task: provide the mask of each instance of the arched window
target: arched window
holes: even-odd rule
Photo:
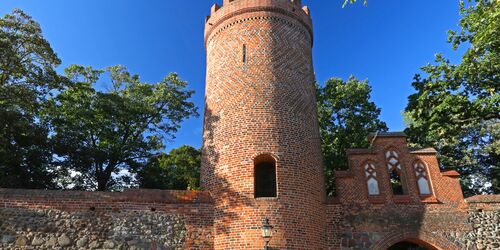
[[[266,155],[261,155],[254,160],[254,192],[255,198],[270,197],[277,197],[276,171],[276,163],[273,157]]]
[[[403,185],[402,173],[402,169],[400,164],[399,159],[398,153],[394,150],[390,149],[392,150],[387,151],[385,156],[386,156],[388,171],[390,179],[390,183],[392,188],[393,194],[398,195],[402,195],[406,193],[406,192]]]
[[[364,168],[365,170],[365,174],[368,190],[368,194],[372,196],[379,195],[380,195],[379,187],[375,167],[372,163],[367,163]]]
[[[431,191],[429,179],[426,169],[425,165],[421,161],[417,161],[419,162],[414,163],[414,169],[418,187],[421,195],[430,195]]]

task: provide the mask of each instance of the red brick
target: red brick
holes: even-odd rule
[[[249,1],[227,1],[207,19],[205,34],[207,61],[206,102],[201,180],[203,188],[209,191],[214,199],[215,215],[215,239],[214,244],[216,249],[262,249],[264,241],[260,238],[263,219],[268,217],[277,230],[270,246],[280,249],[325,249],[324,231],[325,227],[324,199],[325,195],[315,97],[314,74],[312,63],[312,29],[311,20],[298,1],[261,0]],[[261,154],[268,154],[275,158],[277,163],[277,199],[254,199],[254,159]],[[246,62],[243,62],[243,49],[246,45]]]

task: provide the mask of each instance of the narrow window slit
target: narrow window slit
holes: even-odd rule
[[[242,53],[242,62],[245,63],[246,63],[247,57],[246,59],[247,55],[247,48],[246,44],[243,44]]]

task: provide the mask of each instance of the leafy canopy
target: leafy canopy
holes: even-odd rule
[[[342,6],[343,9],[346,5],[350,4],[354,4],[358,1],[356,0],[344,0],[344,2]],[[363,3],[365,6],[369,3],[368,2],[367,0],[364,0]]]
[[[47,188],[54,187],[52,180],[54,172],[50,164],[52,159],[51,146],[47,139],[48,131],[48,125],[40,122],[39,112],[49,94],[62,87],[62,82],[54,69],[61,63],[48,42],[43,36],[40,25],[29,16],[17,8],[13,13],[0,18],[0,166],[0,186],[15,188]]]
[[[151,84],[140,81],[139,76],[130,74],[123,66],[110,67],[104,70],[96,70],[90,67],[73,65],[66,69],[66,74],[71,84],[56,97],[50,100],[50,105],[45,111],[45,118],[53,125],[53,132],[51,138],[55,146],[55,152],[60,160],[59,164],[75,177],[71,181],[76,188],[96,190],[106,190],[115,189],[131,183],[130,172],[141,168],[151,156],[164,147],[164,141],[173,138],[175,133],[184,119],[197,114],[196,108],[189,100],[194,92],[186,90],[187,82],[183,81],[175,74],[169,74],[160,82]],[[99,80],[108,81],[109,91],[98,91],[93,87]]]
[[[176,190],[195,190],[199,189],[199,180],[201,160],[201,151],[190,146],[181,146],[183,147],[171,150],[169,154],[163,154],[151,158],[145,168],[138,172],[138,177],[140,188],[165,189]]]
[[[462,17],[459,23],[461,31],[450,31],[449,41],[455,49],[465,44],[468,48],[462,57],[462,61],[456,65],[452,64],[441,55],[436,55],[435,65],[428,65],[422,68],[423,76],[417,75],[413,83],[416,93],[409,96],[409,101],[405,111],[405,115],[408,125],[407,133],[414,144],[423,147],[431,146],[437,147],[442,165],[453,167],[461,172],[464,189],[467,195],[484,192],[500,192],[500,81],[499,77],[500,69],[500,10],[499,1],[489,0],[478,0],[466,2],[460,1],[460,10]],[[488,189],[486,183],[491,183],[492,187]]]
[[[370,101],[371,88],[368,81],[361,81],[351,76],[347,81],[337,78],[333,78],[327,81],[324,87],[318,86],[317,95],[318,110],[321,138],[321,145],[324,158],[327,192],[331,196],[334,192],[334,174],[335,170],[344,170],[348,168],[346,150],[350,148],[365,148],[369,146],[368,137],[369,133],[380,131],[387,131],[387,125],[379,119],[381,111],[374,102]]]

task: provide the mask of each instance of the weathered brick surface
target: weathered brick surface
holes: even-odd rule
[[[352,149],[347,151],[348,155],[350,167],[348,171],[338,171],[336,184],[339,191],[339,198],[341,203],[355,204],[360,203],[412,204],[429,203],[441,203],[452,204],[458,207],[464,203],[461,189],[458,178],[458,174],[454,171],[449,171],[441,172],[436,156],[436,152],[430,149],[426,150],[414,150],[408,149],[405,136],[401,134],[392,134],[380,135],[373,140],[373,146],[369,149]],[[390,183],[386,157],[386,151],[393,150],[399,155],[399,163],[402,169],[403,189],[407,190],[407,194],[403,195],[393,195]],[[413,165],[418,162],[423,163],[426,168],[427,175],[430,177],[430,185],[432,194],[423,196],[419,193],[414,167]],[[367,187],[365,184],[365,177],[364,166],[368,163],[372,163],[376,166],[376,171],[380,192],[379,196],[369,196]]]
[[[458,174],[454,171],[441,171],[438,164],[435,149],[413,150],[407,148],[405,135],[400,133],[385,133],[371,138],[372,146],[368,149],[352,149],[348,151],[350,170],[337,172],[337,180],[338,196],[329,200],[327,206],[328,225],[327,230],[328,249],[386,249],[399,242],[406,241],[416,243],[431,249],[495,249],[500,238],[498,227],[493,226],[494,222],[483,223],[489,219],[497,221],[500,201],[499,196],[480,196],[471,198],[467,203],[464,201],[458,179]],[[396,150],[402,171],[404,189],[408,191],[406,195],[394,195],[390,183],[386,155],[388,150]],[[431,195],[420,196],[414,165],[418,161],[425,165],[426,174],[430,177]],[[368,192],[365,167],[368,162],[375,166],[377,179],[379,183],[380,195],[370,196]]]
[[[269,217],[276,230],[271,246],[280,249],[325,249],[324,232],[325,224],[323,178],[316,109],[314,78],[312,63],[312,35],[309,15],[301,8],[299,1],[257,0],[253,1],[226,1],[221,9],[213,8],[214,12],[207,21],[205,34],[207,57],[206,103],[201,185],[213,195],[215,211],[215,249],[263,249],[260,227],[264,218]],[[268,154],[275,158],[277,163],[277,198],[267,199],[254,199],[254,158],[263,154]],[[243,49],[246,45],[246,61],[243,60]]]

